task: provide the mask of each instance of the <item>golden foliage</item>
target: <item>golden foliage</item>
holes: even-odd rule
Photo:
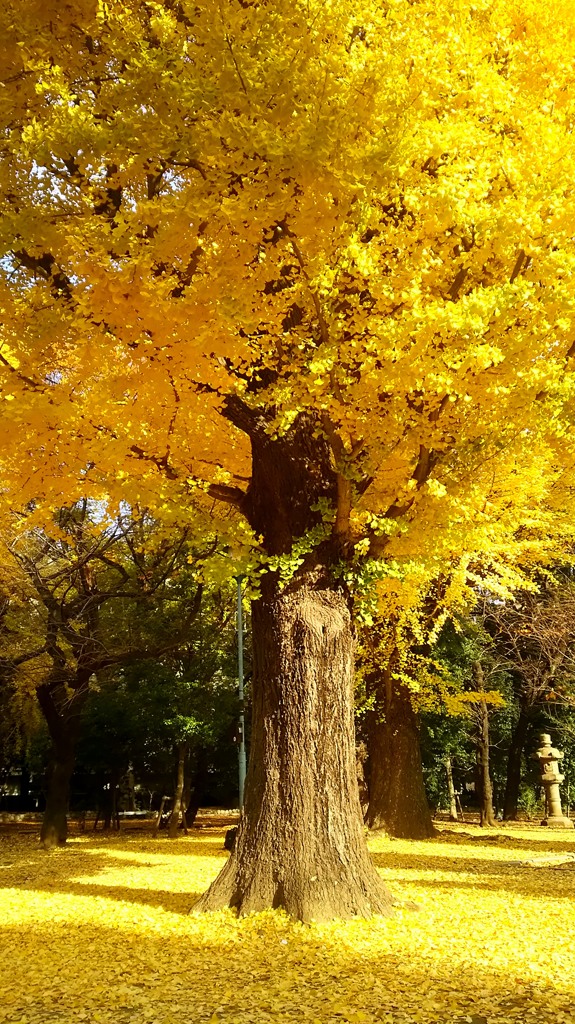
[[[111,837],[76,835],[65,848],[42,854],[32,837],[3,835],[0,864],[0,927],[1,943],[0,1020],[6,1024],[179,1024],[190,1019],[196,1024],[422,1024],[557,1024],[571,1020],[575,988],[575,953],[572,941],[575,877],[572,865],[534,869],[520,863],[541,852],[573,850],[573,840],[565,834],[542,829],[509,827],[486,834],[451,826],[434,840],[420,843],[372,838],[370,844],[376,864],[400,900],[416,900],[418,911],[399,908],[393,919],[302,926],[273,910],[237,921],[228,911],[198,918],[187,914],[195,892],[203,891],[224,860],[222,832],[212,831],[171,842],[134,835]]]
[[[3,7],[0,110],[7,152],[0,188],[7,205],[0,270],[0,300],[4,324],[0,351],[6,443],[2,485],[23,499],[71,500],[84,492],[177,509],[206,494],[237,499],[250,473],[249,442],[229,413],[230,397],[260,411],[270,432],[283,431],[304,411],[329,441],[341,486],[336,530],[358,546],[374,536],[385,541],[386,559],[419,559],[426,577],[463,553],[501,563],[526,560],[557,537],[572,539],[574,292],[574,159],[572,137],[575,21],[571,0],[558,0],[552,9],[536,0],[365,1],[359,12],[353,0],[207,3],[9,0]]]

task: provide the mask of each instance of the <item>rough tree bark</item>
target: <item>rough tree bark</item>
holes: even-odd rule
[[[356,774],[353,711],[353,643],[351,618],[347,600],[319,571],[309,571],[291,582],[283,591],[269,577],[264,586],[265,596],[253,604],[252,623],[254,673],[252,740],[245,804],[234,852],[221,874],[196,907],[205,911],[229,904],[243,914],[271,907],[283,907],[293,916],[304,921],[388,912],[392,903],[369,857],[363,834]]]
[[[267,573],[252,612],[253,667],[251,751],[243,809],[234,850],[219,876],[194,907],[196,911],[214,910],[229,905],[242,914],[281,906],[293,917],[306,921],[390,913],[392,900],[369,856],[363,832],[356,774],[353,702],[353,665],[354,639],[348,594],[329,571],[334,551],[327,545],[313,550],[283,589],[276,573]],[[314,507],[321,498],[335,499],[336,483],[326,444],[302,417],[285,437],[272,439],[267,430],[251,427],[253,461],[247,515],[270,555],[290,553],[293,541],[322,521]]]
[[[518,719],[512,734],[508,755],[506,785],[504,799],[503,816],[505,820],[517,820],[519,793],[521,778],[522,758],[530,723],[530,717],[525,707],[521,707]]]
[[[425,792],[418,726],[408,687],[393,681],[391,667],[389,666],[370,678],[369,683],[376,704],[371,714],[368,736],[369,762],[369,801],[365,822],[370,829],[384,829],[395,838],[426,839],[435,833]]]

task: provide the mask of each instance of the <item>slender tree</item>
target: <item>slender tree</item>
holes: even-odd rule
[[[456,792],[454,782],[452,760],[450,756],[445,757],[445,766],[449,807],[449,820],[453,822],[457,822],[459,817]]]
[[[481,826],[493,826],[496,820],[493,804],[493,795],[490,771],[490,746],[488,705],[485,699],[478,699],[475,705],[474,714],[476,729],[476,790],[479,803],[480,819]],[[481,663],[478,659],[473,666],[474,682],[476,690],[481,694],[485,691],[485,686],[483,670]]]

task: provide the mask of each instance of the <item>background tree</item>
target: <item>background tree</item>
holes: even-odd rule
[[[479,659],[473,663],[474,686],[480,696],[474,701],[473,716],[475,722],[476,738],[476,789],[479,806],[480,824],[491,826],[495,825],[495,812],[493,804],[493,793],[490,772],[490,741],[488,705],[483,696],[485,687],[483,667]]]
[[[426,660],[405,618],[398,611],[385,622],[380,620],[365,626],[362,632],[359,660],[368,711],[365,716],[365,729],[367,752],[368,802],[365,815],[366,824],[372,829],[384,828],[391,836],[418,839],[433,836],[434,829],[425,791],[419,735],[419,719],[417,705],[417,692],[424,681],[421,677],[426,671]]]
[[[209,767],[222,740],[228,749],[227,762],[232,766],[234,792],[237,787],[237,755],[232,740],[238,713],[236,670],[236,636],[232,597],[211,591],[205,595],[200,613],[179,648],[155,662],[155,669],[135,664],[126,675],[126,686],[134,701],[135,724],[142,739],[140,749],[134,752],[133,762],[136,769],[145,758],[149,767],[169,755],[172,780],[172,801],[169,831],[175,837],[180,821],[186,828],[192,825],[201,802],[209,788]]]
[[[392,836],[415,839],[427,838],[435,834],[424,786],[417,714],[414,709],[409,684],[393,679],[393,663],[390,663],[369,681],[374,698],[374,706],[370,716],[369,802],[365,820],[371,829],[384,828]]]
[[[177,651],[122,667],[117,674],[110,674],[99,688],[90,692],[85,709],[78,752],[79,777],[90,787],[94,801],[93,781],[97,788],[105,825],[110,826],[116,809],[120,782],[130,771],[139,788],[148,788],[150,807],[154,797],[172,796],[170,835],[176,835],[179,823],[190,828],[204,797],[227,787],[235,794],[237,787],[237,758],[231,736],[237,712],[237,697],[231,657],[230,605],[219,602],[209,615],[209,594],[202,603],[202,626],[198,615]],[[218,776],[214,782],[214,766]]]
[[[484,624],[490,635],[501,662],[512,681],[517,710],[509,748],[503,815],[507,819],[514,820],[517,816],[524,751],[530,728],[547,704],[571,693],[575,679],[574,643],[575,639],[575,590],[569,569],[541,576],[537,589],[520,591],[510,601],[484,601],[482,613]]]
[[[34,597],[25,575],[14,564],[8,565],[0,558],[0,793],[13,779],[15,774],[19,774],[19,801],[22,810],[30,810],[29,802],[30,798],[29,790],[30,778],[28,758],[30,740],[37,729],[39,713],[35,696],[35,676],[27,673],[26,656],[21,654],[6,658],[3,653],[13,645],[15,634],[12,621],[15,610],[21,611],[32,609]],[[31,627],[29,638],[32,648],[40,646],[42,642]]]
[[[56,539],[38,528],[11,545],[8,550],[26,576],[35,596],[32,606],[14,620],[12,641],[4,659],[15,668],[24,664],[36,673],[36,695],[52,741],[46,781],[46,808],[40,836],[45,846],[66,842],[66,816],[82,716],[93,679],[113,667],[142,659],[143,655],[160,654],[177,645],[198,612],[202,590],[196,584],[191,590],[186,533],[169,540],[156,534],[153,521],[121,516],[110,522],[101,507],[85,500],[74,507],[58,511]],[[131,620],[117,616],[117,608],[131,602],[137,606],[139,615]],[[155,645],[149,645],[144,625],[153,617],[156,634]],[[35,643],[29,648],[30,617],[34,622]]]
[[[509,706],[512,695],[509,680],[490,637],[478,622],[474,612],[468,611],[445,623],[440,633],[435,651],[435,668],[439,675],[437,690],[442,691],[444,710],[456,720],[450,725],[438,725],[435,708],[430,723],[436,751],[438,739],[445,737],[445,747],[441,755],[446,774],[445,781],[449,790],[449,770],[446,762],[456,752],[460,767],[465,769],[462,781],[472,783],[481,825],[491,825],[495,823],[497,809],[494,799],[492,766],[493,731],[497,745],[507,746],[510,728],[511,713]]]
[[[459,821],[463,811],[462,795],[466,790],[466,783],[471,781],[474,764],[473,753],[470,748],[469,723],[461,714],[449,713],[444,708],[424,711],[422,715],[421,741],[425,787],[430,805],[437,811],[447,811],[451,821]]]
[[[369,777],[369,800],[365,819],[370,828],[385,828],[392,836],[421,839],[433,836],[434,830],[425,787],[420,739],[421,711],[443,709],[444,677],[434,659],[434,648],[444,622],[475,599],[464,572],[460,573],[457,564],[440,576],[432,577],[417,563],[383,577],[376,584],[374,597],[373,588],[368,589],[363,603],[357,602],[359,618],[366,618],[360,645],[360,658],[369,710],[366,716]],[[444,770],[448,767],[446,760],[447,752],[443,755]]]

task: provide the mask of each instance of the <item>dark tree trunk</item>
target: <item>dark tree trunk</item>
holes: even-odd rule
[[[180,742],[177,746],[176,751],[177,755],[176,774],[172,807],[168,827],[168,832],[169,838],[176,838],[178,833],[178,829],[183,810],[183,801],[185,770],[186,750],[186,742]]]
[[[103,790],[102,799],[103,831],[110,831],[112,827],[113,817],[113,797],[111,785],[107,783]]]
[[[75,765],[75,744],[64,737],[59,741],[53,741],[48,761],[46,776],[46,804],[41,827],[41,840],[44,847],[48,849],[56,845],[62,845],[66,842],[68,831],[67,820],[70,792],[70,784]]]
[[[21,767],[19,785],[19,796],[25,809],[28,809],[29,798],[30,794],[30,785],[31,777],[28,769],[25,765]]]
[[[505,820],[517,820],[519,793],[521,780],[522,758],[530,722],[530,718],[526,708],[521,706],[518,719],[512,734],[508,755],[506,785],[504,798],[503,815]]]
[[[133,769],[129,766],[125,774],[126,784],[127,806],[127,811],[134,812],[136,808],[135,779]]]
[[[252,606],[253,661],[251,750],[245,797],[235,848],[224,868],[196,906],[200,912],[230,905],[242,914],[280,906],[302,922],[389,913],[393,902],[370,858],[363,833],[356,773],[353,701],[353,630],[347,593],[328,571],[336,552],[326,546],[310,555],[283,589],[275,572],[262,579],[261,596]],[[272,438],[265,425],[251,424],[253,467],[247,516],[270,556],[289,554],[295,540],[322,523],[317,501],[335,500],[337,487],[326,442],[317,436],[317,425],[302,417],[284,438]],[[231,417],[240,426],[246,413]]]
[[[453,777],[452,762],[450,757],[446,757],[445,761],[449,807],[449,820],[456,823],[458,820],[458,813],[456,795]]]
[[[112,829],[120,831],[120,823],[118,805],[118,792],[119,778],[117,770],[111,770],[109,777],[108,790],[104,790],[104,823],[103,827],[105,831]]]
[[[199,801],[197,807],[193,807],[192,797],[193,795],[191,770],[189,766],[185,772],[183,793],[182,797],[183,817],[182,825],[185,833],[187,833],[187,829],[192,826],[199,809]]]
[[[195,821],[205,792],[208,779],[208,764],[207,749],[199,745],[195,753],[195,766],[193,775],[190,773],[184,792],[185,822],[187,828],[191,828]]]
[[[48,727],[51,743],[47,766],[45,787],[46,803],[41,829],[41,841],[45,848],[65,844],[68,832],[67,823],[71,779],[75,768],[76,752],[80,728],[81,713],[88,693],[88,678],[78,677],[75,681],[78,688],[68,692],[60,681],[53,683],[49,681],[37,689],[37,696]]]
[[[164,795],[161,799],[154,827],[154,833],[157,834],[162,826],[162,818],[164,813],[164,809],[166,802],[170,799]]]
[[[480,700],[477,707],[476,760],[477,795],[478,795],[481,826],[493,826],[496,822],[493,804],[489,757],[490,744],[489,739],[489,720],[487,704],[484,700]],[[474,667],[474,674],[476,687],[479,692],[484,691],[484,681],[483,672],[480,662],[475,662]]]
[[[392,680],[390,668],[370,677],[370,688],[375,698],[375,706],[372,712],[368,737],[369,759],[369,803],[366,815],[366,823],[370,829],[383,829],[396,838],[427,839],[435,833],[425,792],[418,726],[408,687]]]

